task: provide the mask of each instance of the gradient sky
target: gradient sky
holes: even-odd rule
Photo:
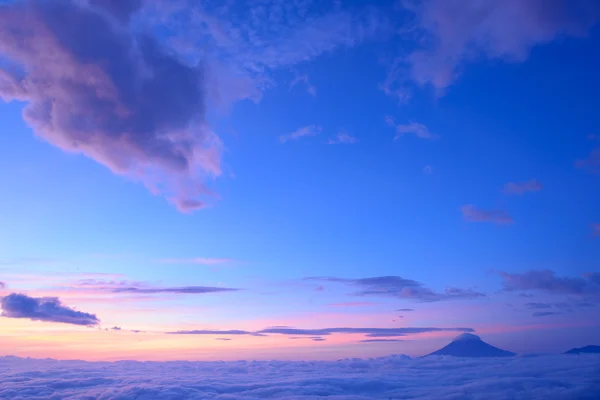
[[[0,180],[4,189],[0,201],[0,355],[90,359],[330,359],[403,353],[417,356],[438,348],[460,332],[473,331],[499,347],[518,352],[557,352],[593,343],[600,335],[600,118],[598,96],[600,89],[600,5],[594,0],[289,1],[93,0],[0,0]]]

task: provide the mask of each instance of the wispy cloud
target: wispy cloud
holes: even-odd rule
[[[243,335],[249,335],[256,336],[256,333],[243,330],[182,330],[180,331],[167,332],[167,334],[186,335],[232,335],[236,336]]]
[[[414,309],[410,308],[400,308],[402,309],[398,309],[395,311],[402,312],[411,312],[415,311]]]
[[[415,16],[415,27],[409,31],[413,38],[416,32],[421,32],[422,38],[419,43],[425,44],[401,61],[406,73],[417,85],[430,85],[439,93],[444,91],[458,77],[460,68],[465,63],[483,58],[503,60],[509,62],[522,62],[527,59],[531,50],[534,46],[550,42],[562,36],[585,36],[593,24],[598,21],[600,14],[600,4],[594,0],[558,0],[550,2],[539,0],[528,1],[510,0],[497,2],[492,0],[432,0],[420,2],[402,2]]]
[[[335,307],[346,308],[346,307],[351,308],[356,307],[373,306],[378,304],[374,302],[341,302],[339,303],[333,303],[327,304],[331,307]]]
[[[176,294],[204,294],[237,291],[241,289],[220,287],[200,286],[184,286],[182,287],[120,287],[112,289],[112,293],[128,293],[151,294],[169,293]]]
[[[195,258],[166,258],[157,260],[158,263],[171,264],[192,264],[212,266],[233,263],[237,261],[237,260],[229,258],[208,258],[199,257]]]
[[[336,137],[328,140],[327,144],[333,145],[338,144],[354,144],[359,142],[359,138],[349,135],[346,131],[342,131],[338,133]]]
[[[394,118],[390,116],[386,116],[385,121],[387,124],[395,129],[395,133],[394,140],[398,140],[404,136],[409,135],[413,135],[418,138],[430,140],[437,139],[439,136],[432,133],[429,130],[425,125],[413,121],[406,124],[397,124]]]
[[[302,83],[304,84],[306,88],[306,92],[313,96],[317,96],[316,86],[312,85],[307,74],[302,74],[304,75],[298,75],[291,81],[290,86],[290,90],[294,88],[298,84]]]
[[[528,180],[530,181],[517,183],[513,182],[509,182],[504,186],[503,191],[505,194],[520,195],[529,192],[537,192],[543,189],[543,185],[539,181],[535,180]]]
[[[432,332],[475,332],[470,328],[447,328],[425,327],[386,328],[356,328],[342,327],[317,329],[281,328],[272,327],[259,331],[259,333],[266,334],[294,335],[298,336],[302,335],[315,336],[326,336],[334,334],[363,334],[368,337],[393,337]]]
[[[321,126],[314,125],[310,125],[301,128],[291,133],[279,136],[280,143],[284,143],[293,140],[297,140],[304,137],[314,136],[319,134],[322,130]]]
[[[578,160],[575,165],[579,168],[584,169],[592,173],[600,173],[600,148],[595,148],[586,159]]]
[[[469,204],[462,207],[461,209],[464,219],[471,222],[488,222],[498,224],[510,224],[514,222],[513,218],[506,211],[502,210],[485,210],[476,208],[474,205]]]
[[[556,312],[547,311],[543,312],[536,312],[532,313],[532,316],[535,317],[542,317],[554,315],[559,315],[562,313]]]
[[[556,276],[554,272],[550,270],[532,270],[522,273],[518,273],[498,272],[499,276],[503,279],[503,289],[506,291],[524,291],[531,290],[540,291],[552,294],[575,295],[587,295],[600,296],[600,281],[595,280],[596,274],[594,273],[585,274],[583,277],[562,277]]]
[[[333,282],[345,284],[360,289],[353,295],[362,296],[374,296],[393,297],[405,299],[411,299],[423,302],[431,302],[458,299],[470,299],[484,297],[485,295],[470,289],[448,288],[441,292],[436,292],[426,287],[421,283],[410,279],[406,279],[398,276],[383,276],[378,277],[355,279],[351,279],[332,277],[314,277],[304,278],[307,280],[311,280]]]
[[[23,294],[13,293],[3,297],[0,301],[0,305],[2,309],[2,316],[8,318],[21,318],[39,321],[62,323],[87,326],[96,325],[100,322],[96,315],[75,310],[62,304],[58,298],[38,298],[30,297]]]

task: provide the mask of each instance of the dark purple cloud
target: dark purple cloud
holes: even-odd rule
[[[116,331],[121,331],[122,329],[123,328],[116,326],[114,326],[110,329]]]
[[[558,312],[554,312],[549,311],[545,312],[535,312],[531,315],[534,317],[541,317],[555,315],[559,315],[562,313]]]
[[[456,299],[471,299],[485,296],[484,294],[468,289],[448,288],[443,292],[436,292],[426,287],[420,282],[396,276],[383,276],[357,279],[351,279],[332,277],[310,277],[305,279],[310,280],[334,282],[346,284],[360,289],[353,294],[360,296],[378,296],[395,297],[405,299],[412,299],[423,302],[431,302]]]
[[[202,66],[191,66],[165,50],[149,35],[136,35],[100,10],[98,6],[121,19],[128,17],[137,7],[137,1],[91,1],[96,7],[86,6],[84,2],[73,0],[36,1],[21,0],[0,5],[0,53],[6,60],[0,67],[0,97],[7,101],[16,100],[27,103],[22,115],[39,137],[67,152],[83,154],[108,167],[115,173],[143,182],[153,193],[162,194],[184,212],[204,207],[204,199],[213,197],[203,182],[206,177],[220,175],[220,141],[207,127],[204,120],[204,75]]]
[[[509,224],[515,222],[512,218],[506,211],[502,210],[485,210],[479,209],[474,206],[469,204],[462,207],[461,209],[464,219],[470,222],[488,222],[498,224]]]
[[[395,311],[402,312],[412,312],[416,310],[409,308],[400,308],[402,309],[398,309]]]
[[[266,334],[276,334],[298,336],[304,335],[311,336],[327,336],[333,334],[363,334],[369,337],[394,337],[431,332],[441,332],[445,331],[454,332],[475,332],[470,328],[446,328],[424,327],[387,328],[358,328],[341,327],[337,328],[308,329],[288,328],[269,328],[259,331],[259,333]]]
[[[195,286],[187,286],[185,287],[120,287],[110,290],[114,293],[128,293],[151,294],[169,293],[184,294],[200,294],[213,293],[237,291],[240,289],[217,287]]]
[[[96,325],[100,322],[96,315],[75,310],[63,305],[58,298],[35,298],[22,294],[13,293],[2,298],[0,302],[3,317],[12,318],[24,318],[39,321],[63,323],[88,326]]]
[[[524,306],[529,309],[547,309],[552,307],[552,304],[543,303],[529,302],[531,303],[526,303]]]
[[[543,189],[543,185],[539,181],[535,180],[531,180],[526,182],[517,182],[519,183],[511,182],[507,183],[503,189],[504,194],[519,195],[529,192],[537,192]]]
[[[498,272],[503,280],[503,288],[507,291],[519,291],[532,290],[541,291],[554,294],[573,295],[583,295],[600,296],[600,286],[596,280],[596,273],[587,274],[582,277],[557,277],[552,270],[533,270],[522,273],[516,273]]]
[[[600,18],[600,2],[593,0],[429,0],[420,2],[407,1],[402,3],[415,13],[415,28],[423,34],[422,42],[425,46],[411,54],[406,60],[409,75],[418,85],[430,85],[440,93],[456,79],[463,63],[484,58],[503,60],[509,62],[521,62],[527,59],[531,50],[534,46],[550,42],[560,37],[569,36],[581,37],[586,35],[589,30]],[[409,31],[414,35],[414,30]]]

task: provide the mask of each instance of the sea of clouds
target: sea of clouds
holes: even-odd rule
[[[582,355],[550,355],[493,359],[463,359],[448,357],[433,357],[414,359],[404,356],[394,356],[365,360],[351,359],[335,361],[297,361],[179,362],[91,362],[23,359],[12,357],[0,357],[0,399],[7,399],[224,399],[286,399],[290,400],[329,399],[359,400],[376,399],[483,399],[487,400],[506,399],[600,399],[600,354]]]

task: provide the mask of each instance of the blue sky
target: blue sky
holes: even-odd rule
[[[114,342],[102,329],[117,325],[127,330],[145,330],[150,344],[127,357],[147,358],[151,348],[175,346],[163,332],[182,329],[258,330],[270,325],[288,325],[306,329],[336,326],[470,328],[519,351],[557,351],[589,341],[599,330],[589,321],[600,305],[598,274],[600,219],[598,175],[600,136],[597,96],[600,86],[598,7],[593,1],[557,1],[540,14],[541,3],[496,2],[293,2],[237,3],[221,7],[205,2],[148,0],[123,20],[117,10],[134,2],[62,1],[51,2],[10,1],[0,4],[0,22],[29,21],[30,27],[18,32],[0,27],[0,118],[3,122],[0,151],[0,177],[5,189],[0,201],[0,279],[4,296],[21,292],[43,305],[44,297],[59,297],[62,307],[96,315],[101,333],[72,328],[52,315],[41,317],[4,305],[4,315],[19,354],[26,354],[32,339],[18,339],[25,332],[46,332],[58,325],[72,341]],[[359,345],[341,335],[299,350],[296,342],[275,341],[283,359],[301,351],[318,358],[330,348],[332,356],[400,352],[419,355],[455,333],[414,335],[404,344]],[[241,347],[257,358],[268,343],[203,341],[202,348],[232,358]],[[242,289],[209,293],[156,292],[157,288],[192,287]],[[48,56],[19,44],[18,35],[25,35],[55,51]],[[52,344],[44,355],[60,356],[62,342],[52,334],[46,340]],[[546,304],[553,314],[533,317],[532,302]],[[101,28],[87,35],[76,20],[97,22]],[[556,332],[543,345],[535,338],[537,330]],[[124,287],[137,289],[127,294],[129,305],[118,310]],[[415,308],[401,322],[394,311],[398,308]],[[159,53],[144,47],[143,35],[150,35]],[[100,352],[73,353],[79,358],[104,358]],[[331,277],[356,281],[312,281],[306,277]],[[366,278],[382,278],[361,293]],[[65,15],[75,15],[72,22],[57,25]],[[522,22],[524,27],[510,27],[511,17]],[[156,314],[138,314],[139,309],[154,309]],[[191,340],[176,346],[199,346]]]

